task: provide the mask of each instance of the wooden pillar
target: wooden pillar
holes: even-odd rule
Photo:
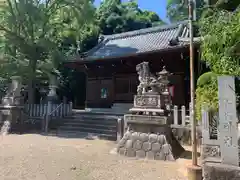
[[[86,95],[85,102],[85,109],[88,108],[87,103],[88,98],[87,100],[88,96],[88,75],[87,70],[86,68],[84,72],[86,76],[86,90],[85,97]]]

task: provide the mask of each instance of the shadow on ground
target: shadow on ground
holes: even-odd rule
[[[192,151],[186,150],[184,151],[186,152],[182,153],[182,156],[181,154],[180,158],[187,159],[192,159]],[[198,157],[200,157],[200,153],[198,151],[197,156]]]
[[[44,136],[49,137],[47,136],[52,137],[67,138],[71,138],[75,139],[79,138],[80,139],[93,140],[100,139],[104,139],[93,133],[87,133],[81,132],[80,134],[80,132],[76,134],[60,133],[54,132],[56,131],[51,131],[47,133],[45,133],[41,131],[35,130],[30,130],[32,131],[28,131],[24,133],[20,133],[16,132],[10,134],[23,135],[28,135],[32,134]]]

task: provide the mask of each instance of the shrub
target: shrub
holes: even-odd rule
[[[196,96],[196,117],[199,121],[201,118],[201,110],[203,105],[205,104],[210,108],[216,111],[217,109],[218,111],[218,89],[217,80],[217,76],[215,73],[211,72],[209,72],[202,74],[198,79],[197,83]]]

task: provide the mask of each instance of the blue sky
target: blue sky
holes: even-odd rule
[[[138,3],[140,8],[146,10],[150,10],[156,12],[161,18],[162,19],[166,21],[167,20],[166,15],[166,6],[167,0],[137,0]],[[95,4],[98,5],[100,4],[101,0],[95,0]],[[126,1],[128,0],[123,0]]]

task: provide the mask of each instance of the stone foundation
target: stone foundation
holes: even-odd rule
[[[125,133],[122,139],[118,142],[117,151],[120,155],[124,155],[130,157],[145,158],[153,160],[165,160],[172,161],[179,157],[184,151],[184,149],[179,143],[174,136],[170,125],[174,122],[170,112],[171,102],[171,96],[169,90],[169,82],[168,78],[170,74],[164,67],[162,71],[155,74],[156,75],[151,75],[149,67],[148,62],[142,62],[136,66],[137,74],[138,72],[140,82],[137,89],[137,95],[134,96],[134,105],[130,110],[129,108],[130,113],[124,115],[124,128],[118,128],[121,135],[123,131],[120,129],[124,129]]]
[[[239,180],[240,178],[240,167],[227,165],[218,163],[204,163],[203,168],[203,180]]]
[[[119,142],[118,144],[117,151],[120,155],[124,155],[129,157],[146,158],[152,160],[165,160],[172,161],[179,157],[184,151],[182,147],[176,140],[172,135],[169,128],[168,132],[163,133],[159,134],[151,133],[145,133],[133,131],[127,131]]]

